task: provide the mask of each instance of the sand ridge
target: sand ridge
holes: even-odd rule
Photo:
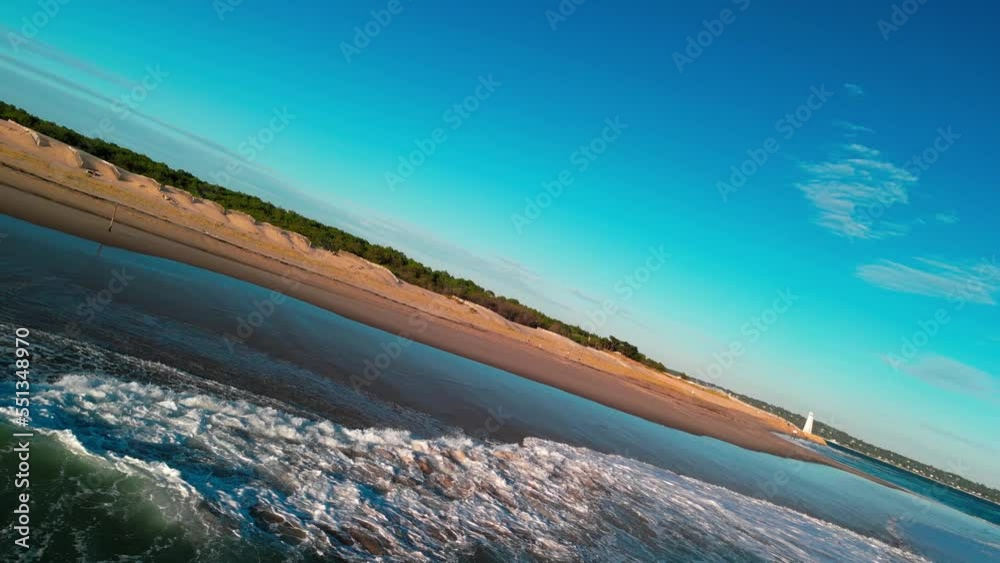
[[[567,366],[578,365],[589,367],[652,394],[692,403],[700,410],[720,413],[727,418],[750,416],[769,431],[792,435],[799,433],[790,423],[721,393],[654,370],[619,354],[589,348],[543,329],[534,329],[513,323],[488,309],[455,297],[447,297],[399,280],[388,269],[346,252],[333,252],[313,247],[307,238],[297,233],[291,233],[236,210],[225,210],[216,203],[200,199],[179,188],[161,185],[152,179],[120,169],[98,158],[9,122],[0,122],[0,160],[65,187],[108,201],[192,230],[212,239],[227,242],[329,279],[335,280],[461,326],[491,340],[516,342],[557,357]]]
[[[312,245],[307,238],[297,233],[291,233],[265,222],[259,222],[249,215],[236,210],[227,210],[217,203],[195,197],[185,190],[167,185],[162,185],[154,179],[126,171],[100,158],[55,140],[8,120],[0,123],[0,142],[21,150],[30,156],[64,167],[66,171],[79,170],[113,187],[126,190],[142,197],[156,193],[161,201],[183,212],[189,222],[223,226],[238,238],[243,237],[260,238],[279,251],[293,251],[307,255],[313,254]],[[152,203],[146,200],[145,205]]]
[[[38,165],[52,164],[59,170],[54,179],[65,183],[73,177],[73,172],[83,171],[90,178],[76,177],[73,186],[93,194],[107,195],[123,204],[135,206],[196,229],[236,243],[254,242],[281,258],[305,265],[311,269],[369,287],[395,289],[394,299],[421,303],[423,309],[465,324],[477,324],[483,322],[512,334],[526,334],[520,326],[510,322],[489,309],[458,299],[451,299],[401,281],[388,269],[347,252],[333,252],[313,247],[308,238],[298,233],[289,232],[237,210],[228,210],[216,203],[193,196],[185,190],[160,183],[150,178],[123,170],[99,158],[11,122],[0,122],[0,143],[25,153],[18,159],[23,163],[33,157]],[[41,143],[33,141],[37,135]]]

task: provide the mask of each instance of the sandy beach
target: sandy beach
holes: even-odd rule
[[[751,450],[844,467],[782,437],[798,433],[790,423],[719,393],[655,371],[618,354],[586,348],[556,334],[511,323],[488,309],[454,298],[449,298],[400,281],[386,269],[345,252],[335,253],[313,247],[306,238],[257,221],[251,217],[127,171],[13,123],[0,121],[0,212],[37,224],[104,244],[189,264],[282,292],[361,323],[519,375],[669,427],[722,440]]]

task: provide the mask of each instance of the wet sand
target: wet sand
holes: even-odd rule
[[[187,207],[175,204],[184,195],[133,179],[122,181],[123,171],[111,171],[115,179],[107,180],[107,171],[96,178],[79,165],[79,158],[59,163],[0,134],[0,213],[107,245],[182,262],[276,290],[351,319],[518,375],[678,430],[722,440],[750,450],[834,466],[870,478],[790,441],[778,434],[792,435],[794,428],[787,422],[718,393],[651,370],[637,363],[584,348],[553,334],[543,335],[476,310],[473,305],[408,287],[387,272],[356,257],[324,252],[326,262],[317,266],[314,253],[302,259],[302,243],[278,232],[259,238],[238,236],[221,222],[228,214],[215,208],[207,210],[215,220],[191,220],[190,206],[203,203],[189,199]],[[251,221],[241,228],[263,229]],[[107,229],[113,213],[115,217],[113,230]]]

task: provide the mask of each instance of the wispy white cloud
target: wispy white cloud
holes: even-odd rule
[[[850,122],[841,120],[836,120],[833,125],[839,128],[845,130],[848,137],[854,137],[861,133],[870,134],[876,133],[875,131],[868,127]]]
[[[940,388],[980,396],[990,396],[996,393],[997,385],[995,378],[988,373],[977,368],[950,357],[928,354],[920,357],[915,361],[905,365],[900,370],[908,375]]]
[[[908,225],[883,218],[892,206],[909,204],[909,190],[918,180],[913,174],[883,159],[879,150],[859,143],[852,143],[841,146],[824,161],[816,163],[805,163],[800,166],[807,177],[797,186],[818,211],[816,223],[839,236],[858,239],[880,239],[903,235],[909,230]]]
[[[930,432],[937,434],[950,440],[961,443],[973,448],[991,452],[996,452],[997,450],[994,446],[981,442],[970,439],[968,436],[924,423],[920,426]]]
[[[589,305],[584,306],[592,310],[604,308],[605,304],[610,299],[593,295],[586,292],[575,287],[566,288],[566,293]],[[614,315],[632,323],[641,328],[648,330],[652,330],[648,325],[638,318],[634,311],[629,307],[623,304],[620,300],[612,298],[611,300],[615,302],[615,311]]]
[[[594,305],[601,305],[604,300],[598,297],[590,295],[583,291],[577,288],[569,288],[568,293],[577,298],[584,301]]]
[[[20,48],[49,61],[72,68],[116,86],[128,89],[137,86],[135,82],[98,66],[75,57],[67,52],[58,49],[36,39],[30,39],[22,35],[18,35],[17,48],[12,47],[15,43],[11,41],[0,41],[0,46],[5,47],[17,54]],[[0,25],[0,37],[9,38],[11,33],[19,33],[1,24]]]
[[[901,292],[939,298],[962,299],[974,303],[996,305],[994,294],[1000,291],[1000,272],[994,255],[990,260],[984,260],[958,265],[925,258],[917,258],[915,264],[907,265],[887,260],[860,266],[856,273],[861,279],[881,288]]]
[[[503,273],[528,282],[537,282],[543,280],[540,275],[523,264],[517,261],[507,257],[497,255],[494,258],[494,264],[496,269]]]
[[[845,145],[844,149],[857,153],[865,158],[872,159],[877,158],[881,154],[879,150],[863,145],[856,143]]]
[[[851,96],[863,96],[865,92],[863,88],[857,84],[851,83],[844,83],[843,86],[847,92]]]
[[[949,212],[947,213],[937,213],[934,218],[938,223],[947,224],[954,224],[958,222],[959,218],[955,212]]]
[[[184,129],[134,108],[130,108],[130,119],[138,124],[146,127],[148,131],[160,134],[165,133],[183,141],[203,151],[209,151],[225,162],[235,162],[271,183],[289,191],[295,191],[290,181],[260,162],[249,161],[235,151],[196,133]],[[28,63],[18,58],[8,56],[0,53],[0,66],[4,65],[14,72],[27,78],[38,79],[47,84],[82,100],[97,103],[93,107],[99,116],[103,113],[105,117],[114,116],[112,109],[117,101],[112,98],[79,83]],[[251,186],[259,190],[258,183],[241,181],[244,187]],[[85,130],[81,132],[88,135],[97,135],[93,132]]]

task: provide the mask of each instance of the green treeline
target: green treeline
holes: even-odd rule
[[[513,299],[497,295],[470,280],[455,277],[447,272],[430,268],[389,247],[374,244],[342,230],[328,226],[293,211],[281,208],[259,198],[204,181],[183,170],[177,170],[143,155],[103,140],[84,136],[70,129],[39,118],[19,108],[0,101],[0,119],[8,119],[103,159],[133,173],[145,175],[162,183],[186,190],[197,197],[213,201],[228,209],[238,210],[283,229],[304,235],[317,247],[332,251],[346,251],[387,268],[401,280],[446,296],[455,296],[488,308],[510,321],[533,328],[544,328],[586,346],[618,353],[661,371],[666,371],[662,364],[642,354],[636,346],[612,336],[604,337],[590,333],[580,327],[563,323]]]

